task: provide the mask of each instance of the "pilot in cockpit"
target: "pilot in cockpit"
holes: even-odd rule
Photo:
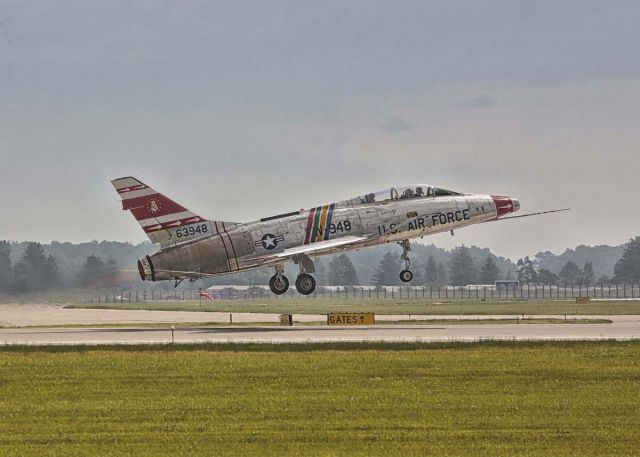
[[[370,193],[365,196],[365,203],[374,203],[375,201],[375,195],[374,193]]]
[[[424,193],[422,187],[417,187],[415,192],[415,196],[418,197],[424,197]]]
[[[403,199],[413,198],[414,196],[414,192],[411,188],[407,188],[403,193],[400,198]]]

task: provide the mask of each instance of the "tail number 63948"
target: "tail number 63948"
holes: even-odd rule
[[[191,225],[187,227],[176,228],[176,237],[178,238],[196,235],[197,234],[203,234],[208,232],[208,228],[206,224],[201,224],[197,225]]]

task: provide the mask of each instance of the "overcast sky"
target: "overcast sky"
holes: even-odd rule
[[[490,247],[497,254],[515,258],[542,250],[560,251],[581,244],[619,244],[640,233],[639,185],[640,153],[640,3],[636,1],[463,2],[391,1],[292,2],[282,1],[48,1],[0,0],[0,188],[2,192],[0,239],[79,242],[94,239],[141,241],[146,238],[132,217],[122,211],[109,179],[132,174],[205,217],[242,222],[404,183],[428,183],[458,191],[511,195],[520,198],[523,213],[570,206],[573,212],[487,224],[424,239],[446,248],[461,243]]]

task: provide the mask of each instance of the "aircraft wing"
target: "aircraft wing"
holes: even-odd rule
[[[300,254],[313,255],[317,255],[329,253],[336,248],[353,247],[366,241],[369,240],[369,237],[363,236],[346,236],[340,238],[317,242],[310,244],[286,249],[281,252],[260,258],[267,261],[271,260],[291,258]]]

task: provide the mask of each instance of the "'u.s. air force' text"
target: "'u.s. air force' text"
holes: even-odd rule
[[[431,226],[449,224],[447,223],[459,222],[470,219],[469,209],[463,209],[465,210],[460,210],[443,213],[434,214],[430,216],[421,216],[416,218],[408,223],[407,228],[409,231],[414,230],[425,229],[427,221],[431,222]],[[389,226],[383,225],[378,226],[378,231],[380,235],[387,233],[394,234],[398,232],[398,224],[392,222]]]

